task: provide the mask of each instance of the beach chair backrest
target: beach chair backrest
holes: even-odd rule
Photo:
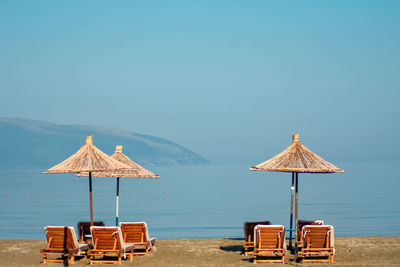
[[[334,246],[334,231],[332,226],[330,225],[307,225],[303,227],[303,233],[304,247],[307,248],[333,248]]]
[[[77,226],[77,230],[79,235],[79,240],[81,241],[85,241],[85,236],[91,234],[90,227],[91,226],[90,222],[78,222]],[[102,221],[95,221],[97,222],[93,222],[93,226],[105,226],[104,222]]]
[[[256,222],[245,222],[243,228],[244,226],[244,233],[246,242],[253,242],[254,240],[254,229],[256,225],[271,225],[270,221],[260,221]]]
[[[118,227],[112,227],[94,226],[90,227],[90,228],[92,236],[94,249],[105,250],[119,250],[124,248],[124,242],[122,238],[122,234],[120,228]]]
[[[285,231],[284,226],[280,225],[257,225],[254,230],[254,247],[260,249],[273,249],[275,248],[280,249],[284,247],[285,235]]]
[[[309,220],[299,220],[298,223],[298,228],[299,232],[301,232],[304,226],[307,225],[324,225],[324,221],[322,220],[313,220],[315,221]]]
[[[145,222],[122,222],[121,221],[120,226],[125,244],[126,243],[139,243],[148,242],[149,240],[148,230],[147,223]]]
[[[302,240],[302,231],[304,226],[309,225],[324,225],[324,221],[322,220],[313,220],[315,221],[309,220],[299,220],[298,223],[298,231],[297,238],[298,240]]]
[[[74,249],[78,249],[78,244],[74,228],[69,226],[46,226],[45,229],[46,236],[48,244],[48,248],[57,249],[64,249],[69,250]]]

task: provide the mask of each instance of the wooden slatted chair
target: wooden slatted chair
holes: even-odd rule
[[[146,222],[120,222],[120,228],[121,228],[124,241],[127,244],[134,244],[135,248],[134,255],[147,255],[150,250],[156,251],[155,243],[156,239],[154,238],[149,238],[148,229]]]
[[[248,251],[254,249],[254,229],[256,225],[269,225],[271,224],[270,221],[259,221],[257,222],[245,222],[243,226],[244,231],[245,241],[243,245],[245,251],[244,254],[247,255],[253,254],[253,251]]]
[[[77,226],[77,230],[79,235],[79,243],[91,243],[92,240],[91,235],[90,229],[91,223],[89,222],[78,222]],[[98,222],[93,222],[93,226],[105,226],[104,222],[102,221],[96,221]]]
[[[254,230],[254,263],[263,262],[276,262],[285,263],[285,251],[286,247],[285,240],[285,231],[284,226],[280,225],[257,225]]]
[[[297,252],[299,257],[300,257],[302,262],[333,262],[334,258],[334,231],[333,226],[329,225],[307,225],[303,227],[303,237],[304,243],[302,251]]]
[[[91,246],[88,244],[78,243],[77,240],[74,228],[67,226],[45,226],[45,231],[47,240],[47,244],[46,248],[40,250],[40,253],[43,254],[43,259],[44,263],[51,262],[65,262],[66,258],[69,263],[74,263],[75,259],[75,256],[84,256],[86,259],[87,252]],[[61,256],[61,258],[51,259],[48,258],[49,255],[54,255]]]
[[[121,231],[119,227],[111,227],[93,226],[90,228],[93,240],[93,249],[89,250],[88,254],[90,257],[90,264],[99,263],[122,263],[122,257],[126,257],[127,253],[131,262],[133,257],[134,244],[125,244],[123,240]],[[117,257],[114,260],[109,257]],[[99,259],[95,257],[102,257]]]
[[[298,223],[297,240],[297,248],[301,250],[303,246],[303,227],[306,225],[324,225],[324,221],[322,220],[314,220],[316,221],[308,220],[299,220]]]

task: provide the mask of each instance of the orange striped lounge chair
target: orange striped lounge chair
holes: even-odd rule
[[[134,244],[135,248],[134,255],[147,255],[150,250],[156,251],[155,243],[156,239],[154,238],[149,238],[147,223],[145,222],[120,222],[120,228],[121,228],[124,241],[127,244]]]
[[[134,244],[125,244],[124,239],[123,241],[122,233],[119,227],[113,227],[91,226],[90,230],[91,230],[93,245],[93,249],[88,250],[88,256],[90,256],[90,264],[101,263],[122,263],[122,257],[126,258],[127,253],[131,262],[133,257]]]
[[[47,244],[46,248],[40,250],[40,253],[43,254],[43,263],[52,262],[65,262],[66,258],[69,263],[74,263],[75,259],[75,256],[82,256],[86,257],[88,251],[90,247],[90,244],[84,243],[78,243],[75,231],[73,227],[67,226],[45,226],[45,231],[47,240]],[[61,258],[49,259],[49,255],[54,255],[61,256]]]
[[[307,225],[303,227],[303,238],[304,242],[303,249],[298,252],[302,262],[333,262],[334,258],[335,249],[334,248],[334,230],[333,226],[329,225]]]
[[[263,262],[276,262],[285,263],[285,252],[286,248],[285,237],[285,231],[284,226],[280,225],[257,225],[254,230],[254,263]]]
[[[300,251],[303,245],[303,231],[302,231],[304,226],[307,225],[324,225],[324,221],[322,220],[314,220],[316,221],[308,220],[299,220],[298,223],[297,240],[297,246]]]
[[[256,225],[269,225],[271,224],[270,221],[260,221],[256,222],[245,222],[243,226],[244,231],[245,241],[243,245],[244,249],[244,254],[247,255],[253,254],[254,244],[254,229]]]

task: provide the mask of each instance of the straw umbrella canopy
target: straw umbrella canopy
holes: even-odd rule
[[[291,136],[293,137],[292,143],[288,148],[274,157],[264,162],[250,168],[251,171],[263,171],[286,172],[292,172],[291,201],[290,230],[290,247],[291,245],[292,236],[293,204],[293,192],[295,189],[295,216],[296,234],[297,236],[298,218],[298,173],[326,173],[345,172],[331,163],[323,159],[305,147],[299,140],[299,134],[295,134]],[[297,247],[297,240],[296,245]]]
[[[86,140],[86,144],[81,147],[77,152],[62,162],[56,165],[44,172],[44,173],[48,174],[63,173],[72,173],[87,172],[89,177],[90,206],[90,217],[91,225],[93,225],[93,208],[92,185],[92,177],[91,173],[95,171],[112,171],[122,169],[129,169],[130,167],[110,157],[93,145],[92,136],[88,135]]]
[[[94,172],[92,175],[96,177],[113,177],[117,178],[116,193],[116,224],[118,227],[119,211],[119,178],[160,178],[160,176],[151,172],[140,165],[131,160],[129,157],[122,153],[123,145],[118,145],[113,155],[109,156],[112,158],[130,167],[130,170],[120,170],[100,172]],[[77,176],[88,176],[88,172],[77,173]]]

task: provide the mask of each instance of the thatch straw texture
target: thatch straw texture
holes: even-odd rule
[[[78,172],[109,171],[123,169],[129,169],[130,167],[110,157],[106,154],[93,145],[92,136],[87,136],[86,144],[81,147],[76,153],[57,165],[56,165],[43,173],[69,173]]]
[[[109,156],[112,158],[130,167],[130,169],[126,170],[109,171],[103,172],[93,172],[91,176],[98,177],[109,177],[132,178],[160,178],[160,176],[155,174],[148,170],[144,168],[140,165],[131,160],[131,159],[122,153],[122,146],[116,146],[116,149],[113,155]],[[88,176],[88,172],[76,174],[78,176]]]
[[[264,162],[250,168],[250,170],[255,171],[267,171],[288,172],[311,173],[326,173],[343,172],[343,170],[326,161],[308,149],[302,144],[300,143],[298,134],[294,134],[292,144],[285,150],[279,154],[272,158]]]

